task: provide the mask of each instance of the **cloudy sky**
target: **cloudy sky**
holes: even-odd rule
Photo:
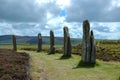
[[[21,0],[0,0],[0,35],[7,35],[14,34],[24,36],[35,36],[40,32],[41,32],[43,36],[49,36],[49,32],[51,29],[54,30],[55,36],[63,36],[63,28],[64,26],[68,26],[70,34],[71,37],[76,38],[82,38],[82,24],[83,20],[89,20],[91,28],[94,32],[95,38],[98,39],[120,39],[120,0]]]

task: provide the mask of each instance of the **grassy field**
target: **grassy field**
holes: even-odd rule
[[[29,44],[24,44],[22,45],[17,45],[17,49],[19,50],[23,48],[26,48],[37,49],[37,45],[35,44],[36,45],[31,44],[33,45]],[[13,45],[0,45],[0,48],[8,49],[12,49],[13,47]],[[42,45],[42,49],[49,49],[50,46],[48,45]],[[63,46],[61,45],[55,45],[56,48],[59,49]]]
[[[80,62],[81,58],[79,55],[71,55],[73,56],[69,59],[61,59],[59,58],[63,55],[62,54],[48,55],[47,56],[47,51],[41,52],[36,52],[37,48],[37,45],[17,45],[18,49],[18,52],[26,52],[30,54],[31,58],[31,64],[30,69],[33,80],[120,80],[120,62],[118,61],[101,61],[104,59],[98,60],[97,61],[97,65],[96,63],[95,67],[84,67],[80,66],[77,68],[76,68]],[[111,56],[118,57],[116,58],[120,59],[120,45],[115,43],[110,43],[106,42],[104,43],[97,43],[98,49],[97,53],[103,55],[104,58]],[[73,52],[78,53],[82,52],[79,46],[75,47],[77,46],[73,47]],[[0,48],[3,48],[12,49],[12,45],[8,45],[4,46],[0,46]],[[48,50],[49,48],[49,46],[47,45],[43,45],[43,50]],[[56,46],[56,49],[61,50],[62,50],[62,46]],[[23,48],[27,48],[32,49],[34,50],[21,50]],[[106,54],[108,55],[105,55]],[[105,56],[107,57],[104,57]]]
[[[97,60],[97,65],[94,66],[96,67],[85,67],[87,68],[82,67],[76,68],[76,67],[79,63],[81,59],[80,56],[74,55],[73,54],[72,58],[68,59],[61,59],[59,58],[63,55],[61,54],[50,55],[46,55],[48,54],[44,52],[39,52],[39,53],[35,51],[24,51],[30,54],[31,58],[31,70],[30,68],[32,78],[34,79],[32,80],[120,80],[120,63],[118,62],[105,62]],[[19,50],[21,51],[19,52],[25,52],[23,51]]]

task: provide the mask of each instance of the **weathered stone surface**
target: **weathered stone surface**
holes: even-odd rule
[[[91,63],[95,63],[96,57],[95,58],[96,54],[96,46],[94,40],[94,36],[93,31],[91,31],[90,40],[90,61]]]
[[[83,21],[83,34],[82,47],[83,45],[82,50],[82,62],[89,63],[95,63],[95,55],[96,51],[95,46],[96,48],[94,41],[94,37],[93,32],[92,30],[90,34],[90,25],[88,20],[84,20],[86,21]]]
[[[12,36],[13,40],[13,50],[16,51],[17,51],[16,39],[16,36],[14,35]]]
[[[82,61],[85,62],[89,62],[90,58],[90,34],[89,36],[90,30],[90,25],[88,21],[89,20],[85,20],[84,22],[83,20],[83,38],[82,43],[83,47],[82,52]]]
[[[54,33],[51,29],[50,32],[50,50],[49,54],[54,54],[55,52],[55,45],[54,47],[55,43],[54,37]]]
[[[38,35],[38,51],[37,49],[38,52],[42,50],[42,37],[40,32]]]
[[[71,42],[69,33],[68,28],[69,27],[65,27],[63,28],[64,32],[64,56],[71,56]]]

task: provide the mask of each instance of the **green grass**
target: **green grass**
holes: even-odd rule
[[[35,44],[36,45],[31,44],[33,45],[29,44],[23,44],[21,45],[17,45],[17,49],[20,50],[22,48],[32,48],[37,49],[37,45]],[[12,49],[13,47],[13,45],[0,45],[0,48],[8,49]],[[48,45],[42,45],[42,49],[49,49],[50,46]],[[56,45],[54,46],[58,49],[62,49],[62,45]]]
[[[84,67],[86,68],[82,67],[76,68],[79,63],[81,59],[80,56],[74,55],[72,55],[72,57],[68,59],[61,59],[59,58],[63,55],[61,54],[49,55],[46,54],[48,53],[42,52],[39,53],[35,51],[23,51],[29,53],[31,57],[31,70],[30,68],[32,78],[34,79],[32,80],[39,80],[47,78],[49,80],[120,80],[118,79],[120,76],[120,63],[118,62],[105,62],[97,60],[97,65],[94,66],[96,67]]]
[[[81,67],[76,68],[78,64],[79,64],[81,59],[80,56],[76,55],[72,55],[72,57],[68,59],[60,59],[62,55],[62,54],[49,55],[48,56],[46,52],[39,52],[39,53],[35,51],[24,51],[19,49],[24,48],[37,48],[37,45],[19,45],[17,46],[19,50],[18,51],[22,52],[26,52],[30,54],[31,58],[31,65],[30,69],[33,80],[42,80],[42,78],[48,78],[48,80],[120,80],[120,62],[106,62],[98,60],[97,61],[97,65],[96,63],[95,67]],[[112,44],[113,45],[107,44],[100,44],[98,45],[104,47],[104,48],[109,50],[110,48],[110,52],[116,51],[117,50],[118,52],[115,54],[119,54],[119,52],[120,45]],[[12,45],[8,45],[4,46],[0,46],[0,48],[3,48],[12,49]],[[50,47],[47,45],[43,45],[43,49],[47,49]],[[56,46],[57,49],[61,49],[62,51],[62,46]],[[76,52],[81,52],[77,50]]]

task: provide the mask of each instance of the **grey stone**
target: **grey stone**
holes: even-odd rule
[[[16,51],[17,51],[16,39],[16,36],[14,35],[12,36],[13,40],[13,50]]]
[[[50,32],[50,50],[49,54],[54,54],[55,52],[55,45],[54,47],[55,43],[54,37],[54,33],[51,29]]]
[[[40,32],[38,35],[38,50],[37,50],[39,53],[42,49],[42,37]]]
[[[92,30],[90,33],[90,25],[88,20],[84,20],[86,21],[83,21],[83,33],[82,46],[82,62],[87,63],[95,63],[96,57],[95,59],[96,51],[96,46],[94,40],[94,35]]]
[[[72,50],[71,46],[71,42],[69,33],[68,28],[69,27],[65,27],[63,28],[64,32],[64,56],[71,56],[71,48]]]

